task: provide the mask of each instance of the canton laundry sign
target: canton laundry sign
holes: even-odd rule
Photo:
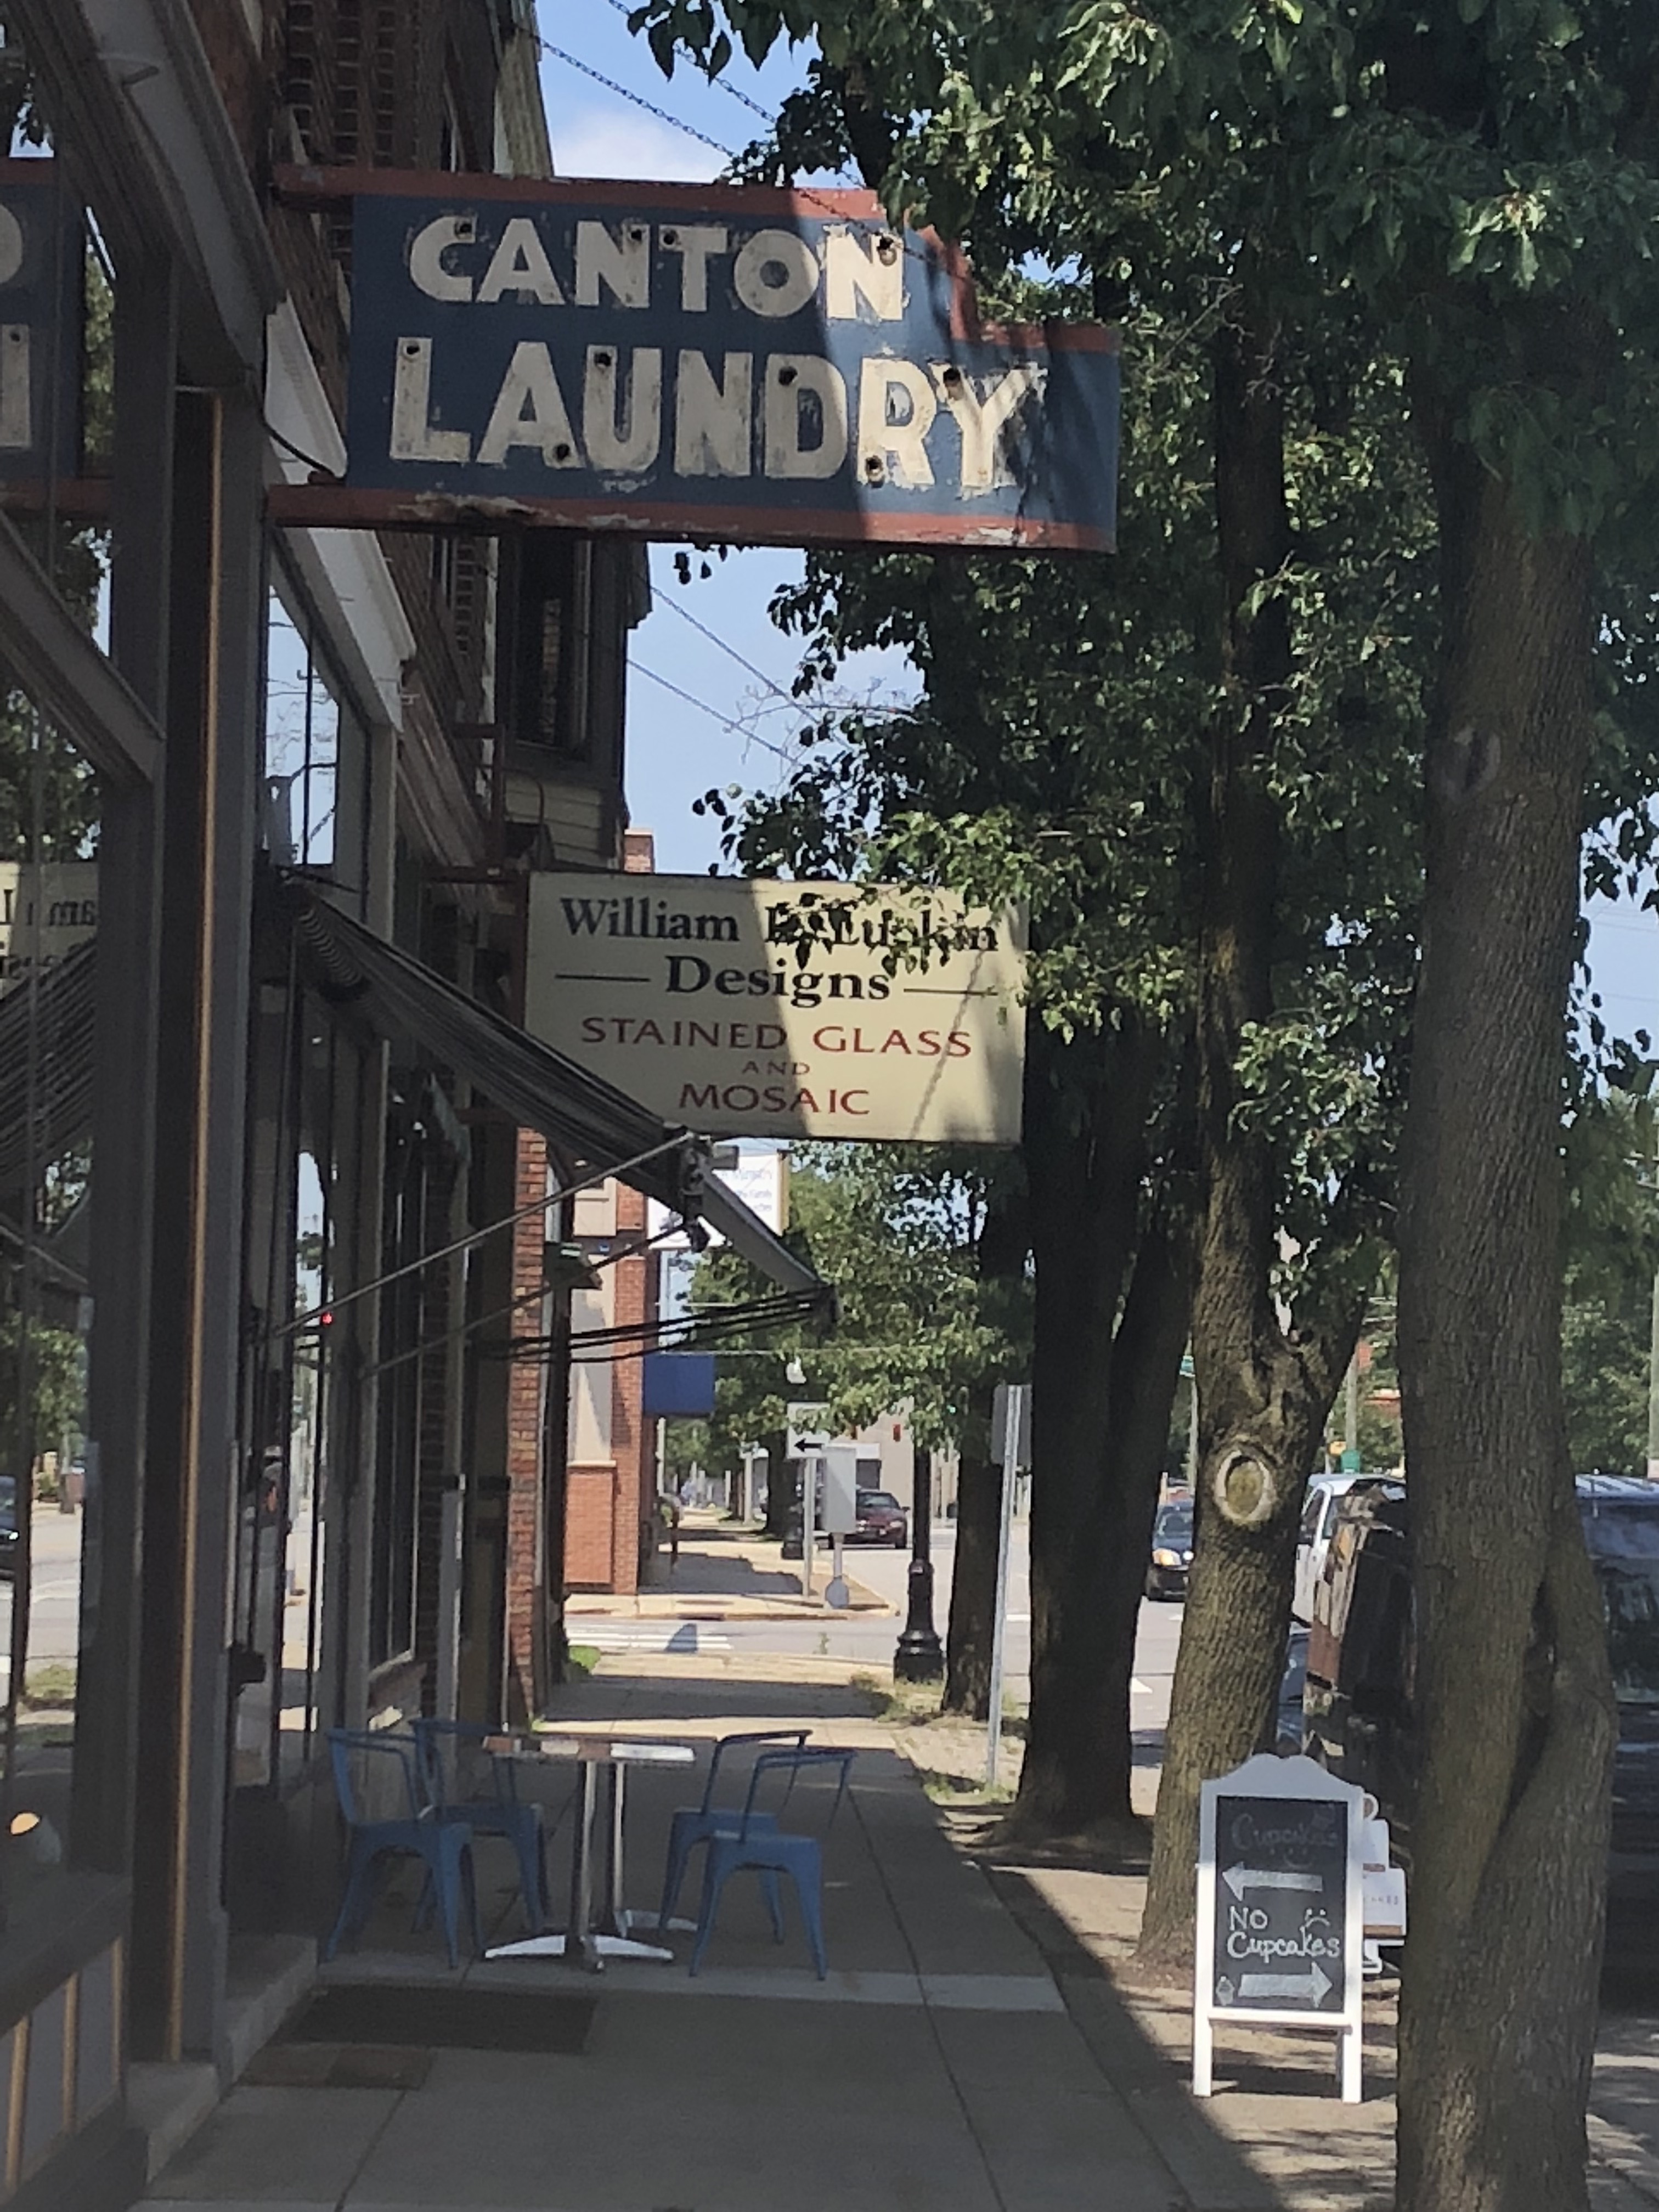
[[[713,1135],[1012,1144],[1020,1136],[1024,1024],[1024,923],[1017,913],[970,909],[950,893],[835,884],[646,875],[536,873],[531,877],[525,1024],[532,1032],[642,1102],[668,1122]]]
[[[961,256],[921,234],[894,229],[867,193],[424,177],[355,172],[349,472],[343,499],[362,520],[442,520],[468,513],[662,537],[1102,549],[1115,542],[1119,360],[1113,332],[1098,325],[981,325]],[[310,171],[284,186],[294,198],[327,189]]]

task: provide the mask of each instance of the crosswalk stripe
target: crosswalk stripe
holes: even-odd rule
[[[607,1652],[696,1653],[732,1650],[731,1638],[718,1628],[691,1621],[610,1623],[599,1627],[576,1621],[568,1624],[568,1632],[571,1643]]]

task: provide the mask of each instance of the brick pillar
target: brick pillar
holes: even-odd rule
[[[538,1712],[547,1679],[544,1660],[546,1612],[542,1520],[544,1358],[514,1358],[508,1373],[506,1468],[508,1484],[506,1579],[507,1665],[510,1707],[531,1714]],[[545,1216],[532,1211],[513,1230],[512,1295],[516,1303],[509,1333],[514,1341],[541,1337],[545,1330],[545,1299],[535,1296],[544,1279]],[[516,1138],[514,1209],[531,1206],[547,1189],[547,1148],[539,1133],[520,1130]]]
[[[647,1423],[642,1410],[642,1360],[636,1356],[617,1360],[613,1371],[613,1447],[616,1469],[612,1522],[612,1577],[615,1590],[631,1593],[638,1589],[641,1531],[655,1509],[654,1423]],[[619,1327],[635,1326],[655,1317],[657,1268],[654,1255],[639,1254],[620,1261],[615,1267],[614,1320]],[[623,1240],[643,1231],[647,1225],[647,1200],[641,1193],[618,1186],[617,1232]]]

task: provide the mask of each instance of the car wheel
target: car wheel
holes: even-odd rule
[[[892,1539],[892,1547],[902,1551],[908,1548],[908,1534],[901,1532]]]

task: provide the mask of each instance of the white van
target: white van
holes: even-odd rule
[[[1322,1577],[1340,1500],[1361,1478],[1353,1473],[1315,1475],[1310,1484],[1299,1528],[1291,1607],[1293,1619],[1305,1624],[1311,1623],[1315,1590]]]

